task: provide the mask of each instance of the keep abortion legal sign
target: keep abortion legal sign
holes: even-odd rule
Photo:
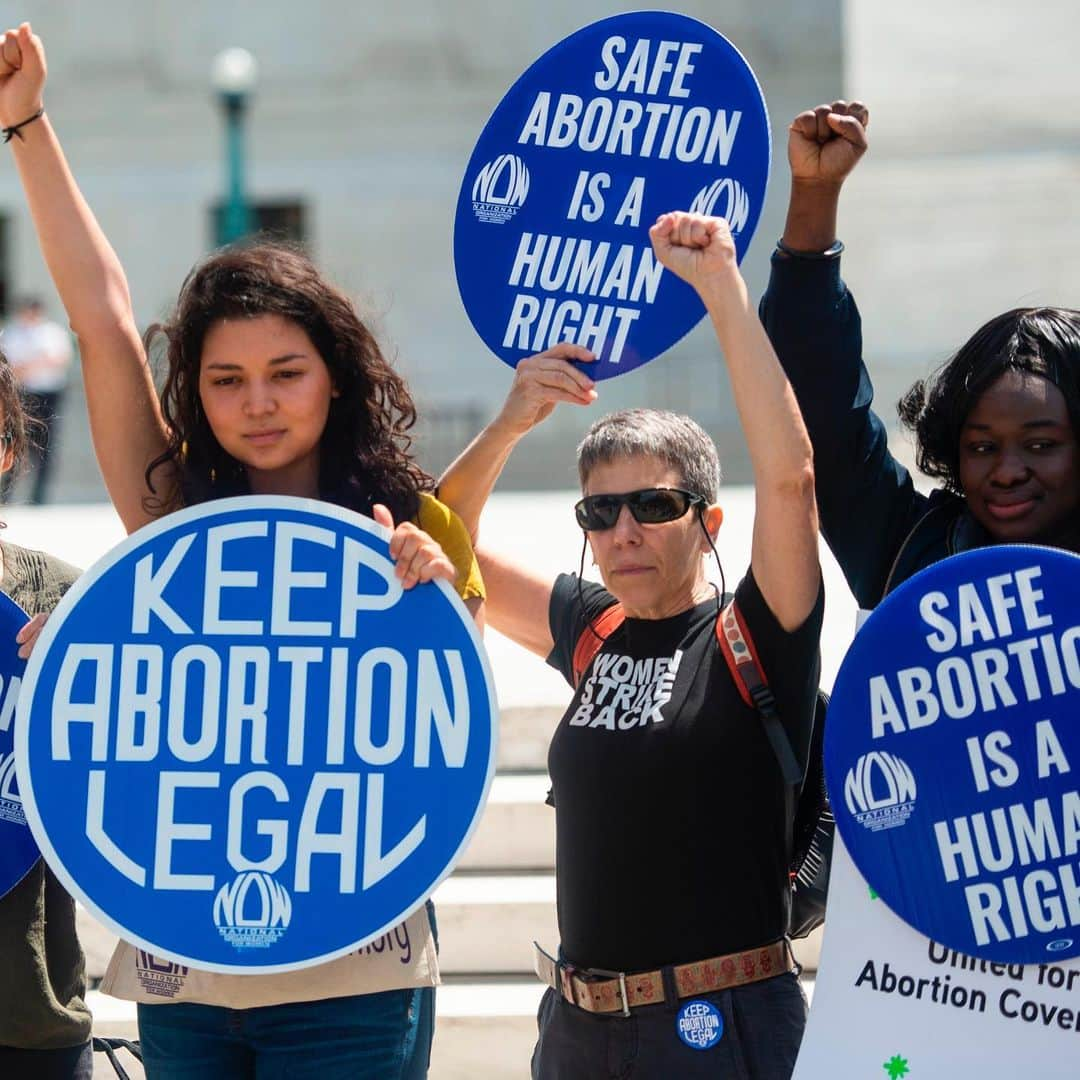
[[[17,781],[14,747],[14,719],[26,662],[19,658],[15,635],[30,617],[5,594],[0,593],[0,898],[22,879],[41,855],[28,826]]]
[[[826,775],[838,828],[860,872],[892,910],[924,935],[963,954],[998,963],[1048,963],[1080,955],[1080,644],[1080,558],[1058,550],[1026,546],[994,546],[947,559],[916,575],[883,601],[860,630],[836,677],[826,734]]]
[[[647,231],[661,213],[683,209],[727,218],[740,259],[747,249],[762,210],[770,165],[771,137],[764,99],[753,72],[736,48],[710,26],[680,14],[644,11],[614,16],[584,27],[546,52],[511,87],[485,126],[469,162],[457,203],[453,249],[458,285],[469,318],[488,347],[508,365],[566,340],[588,348],[599,358],[587,371],[598,380],[629,371],[664,352],[696,325],[705,311],[692,288],[665,270],[653,254]]]
[[[17,751],[26,816],[43,853],[66,887],[121,936],[156,955],[209,971],[280,971],[307,966],[362,947],[401,923],[449,872],[478,822],[495,761],[495,694],[480,640],[464,605],[444,581],[402,591],[388,555],[387,531],[365,518],[317,501],[253,497],[212,502],[169,516],[131,536],[80,579],[50,618],[28,666],[18,714]]]

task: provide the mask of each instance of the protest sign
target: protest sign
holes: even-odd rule
[[[681,14],[636,12],[607,18],[579,30],[542,55],[509,90],[483,130],[466,169],[455,215],[454,254],[458,285],[469,318],[485,343],[508,365],[566,340],[588,348],[600,358],[586,369],[597,380],[629,371],[664,352],[697,324],[705,310],[691,287],[664,270],[653,254],[647,231],[660,214],[678,209],[727,217],[741,259],[761,214],[769,172],[771,139],[765,104],[754,74],[734,46],[709,26]]]
[[[839,830],[858,868],[891,909],[922,933],[961,953],[1000,963],[1057,962],[1080,954],[1080,802],[1074,766],[1080,766],[1080,728],[1075,721],[1080,700],[1080,557],[1050,548],[998,545],[946,559],[910,579],[881,603],[859,632],[842,665],[834,687],[826,734],[826,775]]]
[[[1015,1080],[1020,1075],[1045,1080],[1071,1080],[1076,1074],[1075,1044],[1080,1032],[1080,962],[1056,963],[1051,957],[1039,964],[994,963],[962,954],[921,935],[887,908],[857,871],[841,839],[837,838],[832,858],[827,919],[811,1009],[793,1080],[952,1080],[972,1076],[984,1080]]]
[[[444,581],[402,590],[388,555],[386,529],[327,503],[299,499],[255,497],[210,502],[167,516],[130,537],[78,580],[47,624],[27,670],[16,735],[26,815],[44,855],[67,888],[122,937],[154,955],[214,972],[283,971],[327,960],[383,936],[417,908],[452,867],[476,825],[492,776],[495,753],[495,694],[479,637],[462,602]]]
[[[14,750],[14,720],[25,664],[19,657],[14,636],[30,617],[5,594],[0,593],[0,898],[21,880],[37,860],[40,854],[27,823],[17,781]]]

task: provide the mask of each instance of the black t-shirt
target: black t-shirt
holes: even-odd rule
[[[627,619],[610,635],[586,672],[551,742],[548,761],[557,812],[558,923],[565,958],[576,965],[620,971],[636,971],[695,961],[772,942],[786,933],[786,830],[783,777],[758,713],[743,702],[715,636],[718,602],[714,598],[668,619]],[[803,625],[791,634],[780,627],[748,571],[735,596],[795,751],[805,762],[818,683],[823,593]],[[572,656],[582,630],[615,599],[598,584],[582,582],[583,612],[575,576],[560,575],[552,592],[549,615],[555,648],[547,661],[572,682]]]

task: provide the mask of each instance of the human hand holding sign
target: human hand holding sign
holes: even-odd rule
[[[564,341],[541,353],[522,360],[517,364],[513,381],[506,400],[495,422],[516,437],[522,436],[549,416],[557,404],[562,402],[589,406],[597,397],[593,379],[573,366],[569,361],[592,362],[597,358],[587,348]]]
[[[844,182],[868,148],[867,130],[870,113],[864,103],[838,101],[801,112],[789,127],[788,157],[792,176],[791,194],[783,238],[784,245],[795,251],[815,252],[824,250],[835,242],[839,193]]]
[[[388,508],[380,503],[373,506],[373,518],[379,524],[392,531],[388,552],[395,564],[395,572],[404,590],[409,590],[417,584],[441,578],[453,583],[456,577],[456,569],[439,544],[429,535],[411,522],[402,522],[395,527],[392,516]]]
[[[19,658],[25,660],[29,659],[48,617],[47,613],[39,613],[31,618],[18,632],[15,639],[19,646],[18,653]]]
[[[0,126],[7,127],[21,123],[42,107],[42,96],[46,78],[46,67],[44,51],[40,38],[33,34],[29,23],[23,23],[16,29],[6,31],[0,38]]]

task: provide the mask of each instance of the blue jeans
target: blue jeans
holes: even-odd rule
[[[723,1035],[710,1050],[691,1049],[680,1040],[676,1026],[678,1008],[686,1002],[643,1006],[632,1009],[629,1016],[589,1013],[570,1004],[550,988],[543,997],[538,1014],[539,1037],[532,1059],[532,1080],[716,1080],[790,1080],[807,1016],[807,1002],[795,975],[787,972],[773,978],[727,990],[697,996],[716,1006],[723,1018]]]
[[[434,1023],[434,988],[428,987],[236,1010],[188,1002],[138,1006],[139,1032],[147,1080],[285,1080],[368,1080],[422,1080],[427,1074]]]

